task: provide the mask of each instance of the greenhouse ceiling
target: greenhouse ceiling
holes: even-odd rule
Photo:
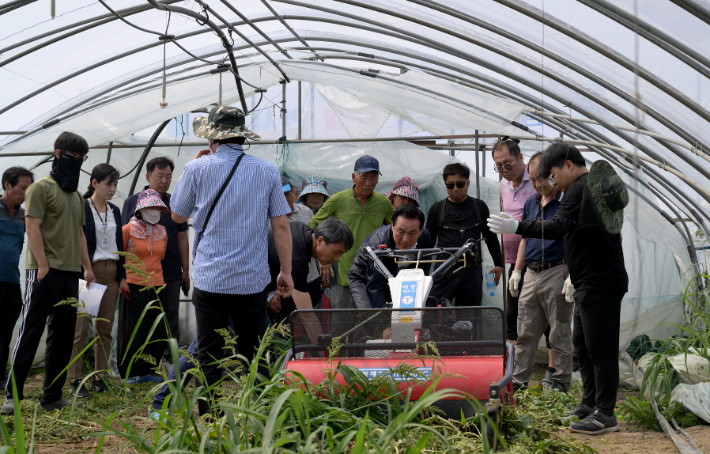
[[[435,135],[456,128],[517,136],[534,141],[553,140],[523,126],[525,117],[542,123],[551,136],[572,140],[620,166],[643,173],[642,182],[680,217],[688,217],[706,231],[710,216],[700,201],[710,202],[710,11],[702,1],[500,0],[210,0],[209,4],[199,0],[16,0],[0,5],[0,158],[50,151],[55,137],[65,129],[84,135],[92,146],[105,144],[218,101],[246,107],[245,97],[260,100],[267,88],[300,80],[332,88],[346,108],[368,106],[367,112],[389,112]]]

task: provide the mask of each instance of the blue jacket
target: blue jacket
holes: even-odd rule
[[[90,261],[93,263],[93,259],[96,249],[96,227],[91,206],[87,198],[85,201],[85,211],[86,223],[84,227],[84,233],[86,238]],[[124,251],[122,230],[121,225],[121,214],[119,208],[108,201],[109,206],[112,210],[117,227],[116,232],[116,242],[118,251]],[[116,264],[117,270],[116,279],[119,281],[126,276],[124,265],[125,261],[124,257],[120,256]]]
[[[0,255],[4,258],[0,263],[0,282],[6,282],[16,284],[20,284],[19,260],[23,248],[25,233],[25,213],[23,208],[17,206],[16,216],[12,217],[10,211],[4,202],[0,198]]]
[[[359,249],[349,273],[350,285],[350,291],[357,308],[384,308],[384,303],[391,300],[387,279],[369,263],[364,249],[368,246],[376,250],[382,243],[392,250],[396,248],[390,225],[379,228],[371,233],[363,242]],[[416,244],[415,249],[421,249],[430,248],[430,234],[424,229]],[[382,262],[392,275],[396,276],[399,270],[398,266],[392,258],[383,258]],[[427,266],[424,273],[428,271]]]

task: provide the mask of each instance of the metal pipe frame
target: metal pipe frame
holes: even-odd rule
[[[14,1],[0,6],[0,16],[27,5],[35,2],[38,0],[17,0],[19,1]]]
[[[609,128],[612,130],[613,130],[613,128]],[[310,19],[313,20],[313,18]]]
[[[143,166],[148,155],[156,142],[158,137],[163,130],[172,119],[166,120],[159,125],[148,142],[142,154],[139,159],[138,163],[135,169],[134,177],[129,191],[129,195],[132,195],[134,193],[136,185]]]
[[[269,4],[267,0],[262,0],[262,2],[267,8],[282,25],[297,39],[306,47],[309,48],[309,44],[302,38],[297,34],[293,28],[289,26],[285,19],[277,13],[273,7]],[[317,52],[313,51],[314,54],[319,60],[324,61],[320,57]]]
[[[279,44],[275,42],[265,33],[250,20],[238,10],[232,6],[230,2],[226,0],[221,0],[224,5],[234,13],[243,21],[250,25],[252,29],[253,29],[265,39],[287,58],[292,59],[288,52],[279,46]]]
[[[336,11],[332,10],[329,10],[326,8],[321,8],[319,7],[314,9],[327,10],[329,11],[326,12],[329,12],[350,17],[355,18],[355,20],[364,20],[365,18],[354,17],[353,15],[345,15]],[[283,1],[286,3],[290,3],[299,5],[300,6],[308,7],[312,7],[312,5],[307,5],[299,4],[299,2],[293,2]],[[308,17],[304,20],[316,20],[317,18]],[[694,165],[684,157],[682,158],[691,165]],[[677,154],[677,152],[671,148],[670,148],[673,152]],[[710,175],[704,175],[709,178],[710,178]],[[609,87],[610,89],[614,89],[614,87]],[[695,140],[696,143],[699,143],[699,141]],[[282,1],[284,0],[276,0],[278,1]],[[1,114],[4,111],[0,111]],[[532,68],[536,70],[538,69],[534,68]],[[377,24],[380,25],[384,25],[382,24]],[[337,0],[335,1],[339,1],[341,0]],[[584,95],[587,96],[587,94]],[[627,121],[629,121],[628,118]],[[83,69],[82,72],[84,71]]]
[[[661,48],[702,74],[707,78],[710,78],[710,60],[703,55],[657,28],[639,18],[634,16],[621,8],[605,0],[576,0],[580,3],[606,16]]]
[[[181,14],[194,18],[198,21],[202,21],[203,25],[206,25],[216,33],[222,42],[224,47],[228,54],[232,65],[232,69],[234,76],[244,114],[248,114],[242,85],[235,59],[231,48],[232,46],[229,42],[224,34],[219,27],[207,18],[189,9],[180,7],[168,6],[163,5],[156,0],[147,0],[149,4],[158,10]]]
[[[288,77],[277,62],[273,59],[257,45],[251,41],[248,37],[239,31],[234,27],[225,19],[205,3],[201,0],[195,0],[197,3],[223,23],[227,28],[235,33],[243,40],[249,44],[264,56],[282,75],[286,81],[290,81]],[[225,46],[227,48],[231,48],[228,42]],[[270,38],[266,37],[267,41],[272,42]],[[246,109],[246,105],[244,103],[242,108]],[[249,22],[252,27],[254,27],[253,23]],[[243,97],[243,93],[239,95]],[[241,14],[237,13],[240,16],[241,18]]]

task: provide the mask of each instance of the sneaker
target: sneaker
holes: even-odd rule
[[[40,405],[41,409],[49,412],[67,407],[71,405],[71,402],[63,398],[61,398],[53,402],[48,403],[44,403]],[[83,403],[79,402],[76,402],[76,408],[79,408],[83,406]]]
[[[574,432],[593,435],[619,431],[620,428],[614,415],[608,416],[598,410],[595,410],[581,421],[570,423],[570,430]]]
[[[595,410],[584,403],[580,402],[577,407],[573,410],[564,414],[569,417],[576,416],[580,421],[584,419],[591,414]]]
[[[91,383],[91,387],[95,392],[99,393],[108,391],[108,387],[104,380],[100,378],[95,376]]]
[[[81,379],[79,379],[74,381],[70,381],[69,388],[70,386],[70,394],[75,395],[79,398],[88,398],[89,394],[88,390],[83,386],[81,386]]]
[[[7,399],[0,409],[0,414],[7,415],[13,415],[15,407],[14,403],[15,402],[11,399],[8,400]]]

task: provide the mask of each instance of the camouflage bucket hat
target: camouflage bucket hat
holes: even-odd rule
[[[615,234],[620,233],[623,225],[623,209],[629,204],[629,196],[627,187],[612,167],[607,161],[600,160],[593,163],[590,170],[587,184],[589,188],[595,204],[606,229],[610,233]]]
[[[225,105],[221,105],[212,108],[208,117],[196,117],[193,121],[193,129],[195,136],[204,138],[216,140],[239,137],[244,137],[250,140],[256,141],[260,140],[260,136],[248,130],[245,125],[245,117],[240,109]]]

